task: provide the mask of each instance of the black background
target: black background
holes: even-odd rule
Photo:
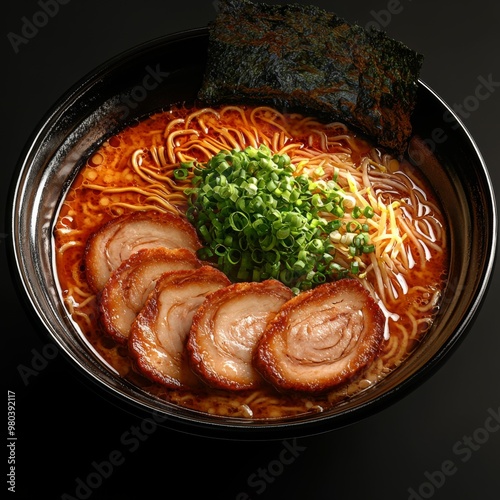
[[[221,500],[241,498],[329,500],[344,499],[408,499],[412,488],[423,498],[456,499],[494,499],[500,490],[500,432],[484,428],[492,411],[498,414],[500,402],[500,343],[498,314],[499,272],[494,275],[487,299],[468,336],[438,372],[404,399],[371,417],[336,432],[286,441],[252,442],[221,441],[179,433],[160,426],[154,431],[135,410],[125,408],[85,379],[61,354],[47,361],[54,353],[47,349],[50,339],[31,321],[12,283],[6,255],[9,233],[8,187],[16,173],[16,162],[35,127],[56,100],[79,79],[107,59],[138,44],[169,33],[206,25],[216,14],[217,2],[194,0],[169,1],[141,0],[67,0],[39,31],[15,52],[8,33],[22,34],[23,17],[32,20],[44,2],[8,0],[1,6],[1,151],[0,164],[2,211],[0,231],[3,359],[7,372],[7,390],[15,391],[17,420],[16,493],[10,497],[28,499],[88,498],[92,499],[175,498],[216,498]],[[498,3],[490,1],[439,2],[426,0],[318,1],[314,3],[360,25],[375,21],[391,35],[425,55],[421,78],[450,105],[468,105],[461,117],[482,153],[498,192],[499,182],[499,83],[471,110],[480,77],[500,82],[498,19]],[[97,474],[94,467],[112,459],[116,465]],[[23,379],[19,372],[33,367],[36,374]],[[143,425],[143,439],[133,437],[134,428]],[[77,489],[80,482],[89,482],[91,490]],[[435,472],[444,468],[449,475]]]

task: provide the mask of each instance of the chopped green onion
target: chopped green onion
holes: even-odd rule
[[[374,215],[374,210],[371,206],[367,205],[364,209],[363,211],[363,215],[368,218],[372,218]]]
[[[329,236],[337,231],[340,243],[344,234],[349,236],[349,252],[354,256],[371,250],[366,227],[355,220],[344,221],[344,193],[335,181],[313,180],[304,174],[295,176],[295,168],[288,155],[273,154],[267,146],[262,145],[258,148],[250,146],[243,150],[221,151],[204,164],[182,164],[176,175],[186,178],[191,171],[192,188],[187,189],[188,199],[187,217],[196,228],[205,246],[198,255],[212,259],[231,280],[262,280],[270,278],[278,279],[295,290],[305,290],[325,281],[359,273],[359,264],[353,262],[348,270],[334,261],[335,241]],[[351,213],[354,219],[374,216],[372,211],[354,206]]]
[[[177,169],[175,169],[173,173],[174,174],[174,178],[178,180],[182,180],[187,178],[189,174],[189,170],[187,168],[183,167]]]

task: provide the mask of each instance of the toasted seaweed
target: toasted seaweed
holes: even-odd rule
[[[379,145],[399,153],[404,151],[411,133],[410,118],[416,102],[418,78],[424,57],[376,29],[367,30],[357,24],[350,24],[336,15],[314,6],[294,4],[270,5],[242,0],[218,0],[219,13],[209,27],[209,40],[207,65],[198,98],[212,105],[245,101],[267,103],[282,108],[312,112],[326,119],[342,121],[369,137]]]

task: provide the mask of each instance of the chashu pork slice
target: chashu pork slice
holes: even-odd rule
[[[108,334],[121,344],[126,344],[131,326],[137,315],[144,305],[149,294],[153,289],[158,278],[166,272],[187,269],[195,269],[203,266],[194,253],[184,248],[169,249],[161,247],[143,249],[133,254],[120,265],[111,275],[101,292],[99,304],[102,323]]]
[[[123,215],[110,220],[90,236],[86,246],[84,258],[87,281],[93,292],[98,293],[102,290],[113,271],[119,267],[122,262],[139,250],[146,248],[160,247],[171,248],[185,248],[193,252],[201,248],[201,244],[197,236],[195,228],[186,220],[180,216],[169,213],[162,213],[147,211]]]
[[[380,308],[368,292],[356,279],[344,279],[338,281],[321,285],[314,289],[301,293],[286,303],[271,321],[260,340],[254,355],[254,365],[264,378],[280,390],[304,391],[313,393],[322,392],[336,387],[349,381],[362,373],[378,354],[383,341],[384,329],[384,316]]]
[[[189,361],[192,368],[205,382],[214,387],[222,389],[242,390],[255,388],[262,384],[262,379],[252,366],[252,356],[256,346],[269,320],[273,317],[283,304],[294,296],[293,292],[279,281],[270,279],[259,283],[255,282],[236,283],[219,290],[208,296],[194,316],[187,346]]]
[[[193,315],[203,302],[207,295],[230,284],[228,278],[221,272],[210,266],[203,266],[194,270],[184,270],[168,272],[159,278],[145,305],[132,325],[129,336],[129,353],[139,371],[149,379],[171,388],[193,388],[200,384],[199,378],[191,371],[186,358],[185,346],[192,322]]]

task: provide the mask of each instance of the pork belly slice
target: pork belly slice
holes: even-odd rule
[[[185,248],[193,252],[201,248],[201,244],[197,236],[195,228],[186,220],[180,216],[168,213],[149,212],[136,212],[114,218],[92,234],[87,243],[84,258],[88,283],[94,293],[99,293],[104,287],[111,274],[120,264],[140,249],[157,247],[172,248]]]
[[[198,269],[173,271],[162,275],[158,280],[146,303],[131,326],[129,337],[129,353],[139,371],[149,379],[171,388],[194,388],[201,384],[200,380],[191,370],[186,359],[185,346],[192,322],[193,315],[205,299],[207,295],[230,284],[228,278],[221,272],[210,266],[203,266]]]
[[[193,371],[211,386],[222,389],[239,390],[257,388],[263,381],[252,365],[252,354],[268,322],[286,301],[293,297],[293,292],[279,281],[268,280],[262,282],[236,283],[219,290],[208,296],[195,314],[187,345],[188,358]]]
[[[131,326],[137,315],[144,305],[149,294],[153,289],[158,278],[166,272],[187,269],[195,269],[201,267],[201,263],[193,252],[183,248],[175,249],[167,249],[162,247],[142,249],[133,254],[127,259],[111,274],[102,291],[99,303],[102,323],[107,333],[120,343],[126,344]]]
[[[257,370],[272,384],[280,390],[290,390],[314,393],[322,392],[336,387],[349,381],[361,374],[370,364],[379,352],[383,341],[384,327],[384,317],[380,308],[365,288],[357,280],[345,279],[335,282],[321,285],[314,289],[300,294],[285,303],[269,324],[262,336],[255,351],[253,362]]]

